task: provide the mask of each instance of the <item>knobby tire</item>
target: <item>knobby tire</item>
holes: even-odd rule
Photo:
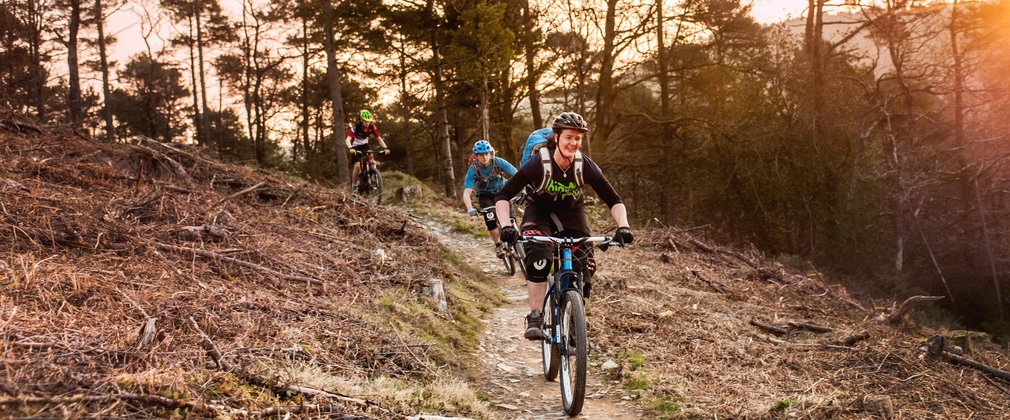
[[[583,406],[585,395],[588,350],[587,331],[584,304],[581,296],[576,290],[569,290],[564,293],[561,305],[562,338],[565,342],[563,358],[561,365],[561,378],[559,382],[561,387],[562,399],[565,413],[571,416],[579,415]]]

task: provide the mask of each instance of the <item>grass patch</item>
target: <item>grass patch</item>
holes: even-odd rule
[[[641,369],[645,366],[645,358],[643,354],[637,351],[630,350],[626,352],[625,358],[631,370],[634,371]]]
[[[676,417],[682,413],[683,407],[681,401],[679,401],[663,397],[665,398],[658,398],[652,402],[652,403],[648,408],[650,414],[658,419],[671,419]]]
[[[650,383],[648,379],[640,376],[637,376],[627,379],[624,384],[624,387],[629,390],[637,390],[642,391],[649,390],[651,387]]]
[[[462,217],[453,217],[450,223],[452,232],[455,232],[467,234],[480,238],[486,238],[490,236],[483,222],[478,218],[469,218],[465,219]],[[481,221],[478,223],[474,221]]]
[[[780,400],[773,405],[772,411],[784,411],[796,405],[796,401],[789,398],[785,398]]]

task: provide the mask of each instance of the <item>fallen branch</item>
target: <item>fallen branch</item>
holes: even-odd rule
[[[695,270],[691,270],[691,273],[700,280],[707,284],[719,293],[727,293],[724,287],[718,283],[714,281],[708,279],[704,277],[699,273]]]
[[[723,254],[731,256],[743,262],[752,268],[758,269],[758,264],[749,258],[738,252],[720,249],[716,249],[695,239],[691,238],[689,242],[706,252],[716,254]]]
[[[825,343],[798,343],[781,340],[770,337],[766,338],[771,342],[777,344],[794,346],[798,347],[817,348],[824,349],[841,350],[845,350],[850,351],[856,349],[852,347]]]
[[[0,127],[8,128],[13,131],[17,131],[23,133],[27,131],[32,131],[38,134],[44,134],[41,128],[35,125],[27,123],[20,122],[12,120],[5,120],[0,122]]]
[[[1010,372],[995,368],[970,359],[954,354],[945,350],[945,338],[939,335],[935,335],[928,340],[923,346],[929,355],[936,356],[941,356],[947,359],[951,363],[964,365],[1000,378],[1004,380],[1010,381]]]
[[[878,322],[885,322],[893,324],[899,322],[906,313],[911,310],[912,307],[922,303],[938,301],[944,299],[946,296],[912,296],[903,302],[896,311],[889,315],[881,314],[875,320]]]
[[[250,262],[226,256],[209,251],[198,249],[182,247],[160,243],[156,243],[156,248],[167,252],[192,253],[207,258],[220,260],[234,263],[246,267],[256,269],[287,280],[302,282],[318,285],[323,285],[323,281],[319,279],[290,274],[284,274],[269,268]]]
[[[232,372],[241,379],[251,384],[259,386],[280,394],[289,393],[295,393],[310,396],[320,396],[365,407],[373,407],[391,415],[390,411],[373,402],[309,387],[287,384],[278,380],[270,380],[258,374],[246,371],[240,368],[232,366],[224,360],[220,351],[211,339],[199,326],[193,318],[189,317],[190,322],[201,338],[201,345],[220,370]]]
[[[832,332],[835,330],[833,328],[807,323],[796,322],[792,321],[788,321],[788,325],[795,328],[803,329],[819,333],[825,333]]]
[[[21,396],[9,398],[0,398],[0,406],[36,404],[59,404],[101,402],[113,400],[122,401],[133,401],[162,406],[168,408],[178,408],[182,407],[189,408],[195,411],[204,412],[214,415],[214,410],[201,403],[180,400],[156,395],[124,393],[100,395],[90,395],[67,397],[29,397]]]
[[[755,319],[751,319],[750,324],[766,330],[775,334],[784,335],[788,333],[786,330],[772,325],[763,323]]]
[[[168,162],[169,165],[176,174],[180,176],[188,176],[188,174],[184,167],[177,161],[166,155],[151,148],[141,145],[129,145],[135,150],[139,151],[160,162]]]
[[[227,201],[253,191],[257,189],[266,184],[265,180],[252,186],[237,192],[226,197],[220,200],[210,207],[215,208]]]

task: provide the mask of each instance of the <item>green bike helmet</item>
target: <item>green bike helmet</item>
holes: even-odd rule
[[[363,109],[359,112],[359,117],[362,121],[366,122],[370,122],[373,120],[373,116],[371,112],[369,110]]]

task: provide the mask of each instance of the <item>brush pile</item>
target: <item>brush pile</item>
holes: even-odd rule
[[[0,415],[207,416],[258,416],[289,413],[384,417],[396,414],[335,384],[326,389],[295,385],[313,378],[351,378],[381,374],[397,375],[424,372],[424,359],[411,350],[412,344],[363,311],[387,288],[419,289],[418,280],[446,274],[438,246],[402,213],[365,205],[355,197],[263,171],[221,164],[189,148],[139,138],[130,144],[102,144],[79,137],[67,129],[37,126],[5,113],[0,116],[0,362]]]

